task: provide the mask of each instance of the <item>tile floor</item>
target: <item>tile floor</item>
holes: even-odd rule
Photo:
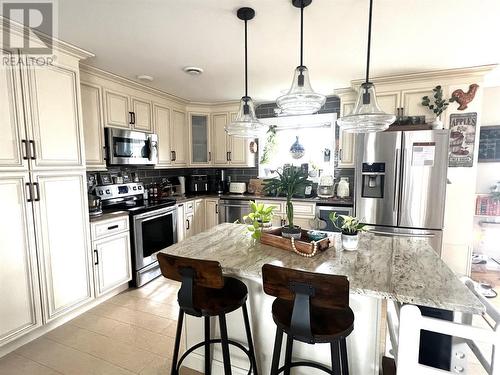
[[[139,289],[130,289],[116,296],[41,337],[29,343],[0,359],[0,375],[51,375],[55,374],[84,375],[96,374],[103,375],[139,374],[144,375],[169,374],[178,312],[176,297],[179,285],[176,283],[159,278]],[[185,367],[181,374],[189,375],[200,374]]]

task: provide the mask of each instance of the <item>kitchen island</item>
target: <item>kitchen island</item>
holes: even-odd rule
[[[424,238],[382,236],[366,232],[361,235],[359,248],[356,252],[336,251],[341,248],[338,234],[331,238],[334,246],[312,258],[305,258],[293,253],[256,242],[250,237],[244,225],[225,223],[166,249],[166,253],[199,259],[216,260],[221,264],[224,274],[237,277],[245,282],[249,290],[248,302],[257,358],[262,373],[269,373],[275,329],[271,313],[272,298],[262,292],[261,267],[267,263],[285,267],[329,274],[345,275],[349,278],[351,291],[350,304],[355,314],[355,329],[347,339],[351,375],[378,374],[378,363],[380,355],[382,303],[383,299],[466,313],[482,313],[483,306],[442,261]],[[294,357],[311,359],[329,365],[330,360],[329,347],[325,345],[309,345],[298,343],[294,346]],[[203,339],[202,319],[188,317],[185,324],[186,345],[190,346]],[[228,315],[228,329],[230,337],[245,343],[241,312],[237,311]],[[246,359],[235,350],[232,355],[233,373],[247,373],[242,369],[249,368]],[[203,371],[203,352],[191,354],[185,365]],[[215,347],[213,357],[214,373],[222,373],[220,348]],[[305,368],[295,373],[313,374],[317,372]]]

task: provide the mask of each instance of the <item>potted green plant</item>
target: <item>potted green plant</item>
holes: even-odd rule
[[[291,166],[281,171],[276,171],[278,177],[266,180],[266,183],[264,189],[267,193],[274,192],[278,195],[285,194],[286,198],[286,205],[287,225],[282,227],[282,236],[288,238],[292,238],[300,239],[301,235],[301,227],[294,225],[294,214],[292,201],[292,197],[299,192],[312,183],[307,178],[307,174],[299,168]]]
[[[243,217],[243,221],[247,226],[248,231],[252,233],[252,238],[256,239],[260,239],[263,229],[271,226],[271,222],[273,215],[274,206],[266,206],[263,204],[257,204],[253,201],[250,201],[251,212],[247,215]]]
[[[441,115],[446,109],[450,103],[454,101],[454,98],[447,99],[443,99],[443,92],[442,87],[439,85],[433,89],[434,94],[431,103],[431,98],[428,96],[423,96],[421,105],[427,107],[432,110],[436,117],[432,124],[433,128],[438,129],[443,129],[443,124],[440,117]]]
[[[359,233],[365,230],[364,228],[365,224],[361,224],[359,220],[355,217],[346,215],[338,215],[333,211],[329,216],[329,217],[335,227],[341,231],[342,241],[342,245],[345,250],[352,251],[358,249],[359,237]]]

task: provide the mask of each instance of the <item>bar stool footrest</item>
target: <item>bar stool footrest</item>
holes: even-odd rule
[[[176,373],[178,374],[182,363],[185,358],[195,350],[201,347],[205,346],[206,342],[203,341],[196,344],[187,350],[180,358],[177,364],[176,369]],[[250,367],[247,375],[251,375],[253,369],[250,351],[245,347],[241,344],[235,341],[231,340],[227,340],[228,344],[236,347],[243,351],[249,359]],[[210,344],[222,343],[222,339],[211,339],[207,342]]]
[[[335,374],[332,369],[329,368],[321,364],[314,362],[299,361],[295,362],[291,362],[289,365],[285,365],[278,369],[277,375],[278,374],[286,370],[288,370],[294,367],[310,367],[318,369],[323,371],[329,374],[336,375],[341,375],[339,374]]]

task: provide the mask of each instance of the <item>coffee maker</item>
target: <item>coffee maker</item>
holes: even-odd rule
[[[219,194],[223,194],[228,192],[229,190],[229,182],[228,177],[226,174],[226,170],[222,169],[216,171],[215,191]]]

